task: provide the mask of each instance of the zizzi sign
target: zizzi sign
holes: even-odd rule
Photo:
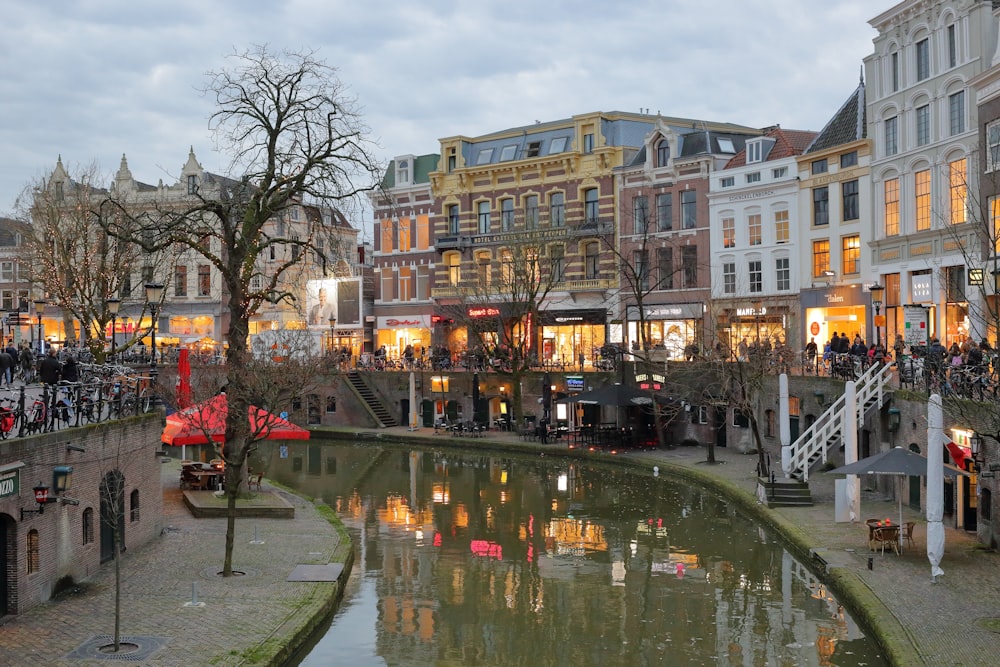
[[[0,498],[17,495],[19,492],[19,470],[12,470],[0,474]]]

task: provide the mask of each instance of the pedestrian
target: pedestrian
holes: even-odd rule
[[[18,360],[22,370],[22,376],[26,384],[33,381],[34,359],[33,353],[29,345],[25,342],[21,346],[18,356]]]
[[[0,374],[0,380],[4,381],[8,387],[11,385],[13,378],[13,368],[16,363],[16,358],[11,356],[4,350],[0,352]]]
[[[807,361],[807,366],[811,368],[815,373],[818,347],[814,337],[811,337],[810,341],[805,348],[805,354]]]
[[[893,348],[895,359],[898,363],[901,360],[904,353],[905,345],[902,335],[897,333],[893,344]]]
[[[62,366],[57,357],[56,350],[50,347],[46,355],[39,365],[38,372],[40,380],[43,384],[52,385],[58,384],[61,378]]]
[[[66,382],[73,383],[79,382],[78,367],[75,354],[71,353],[67,355],[61,370],[61,379]]]

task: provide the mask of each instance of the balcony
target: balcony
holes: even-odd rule
[[[587,291],[603,291],[613,289],[617,287],[614,280],[609,279],[585,279],[581,280],[564,281],[556,283],[553,288],[556,291],[580,292]]]
[[[460,250],[468,246],[468,238],[460,236],[446,236],[437,238],[434,243],[435,249],[442,251],[445,250],[452,250],[456,249]]]

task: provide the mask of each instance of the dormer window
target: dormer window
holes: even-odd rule
[[[736,150],[734,144],[732,140],[728,138],[718,138],[718,144],[720,153],[726,153],[735,154]]]
[[[513,144],[502,147],[500,157],[500,162],[513,160],[515,156],[517,146]]]
[[[668,165],[670,157],[670,147],[669,142],[665,139],[661,139],[656,148],[657,161],[656,166],[660,167],[664,167]]]
[[[763,158],[763,142],[759,140],[756,141],[748,142],[746,146],[746,160],[747,164],[761,162]]]
[[[409,160],[399,160],[397,167],[397,184],[405,184],[409,183]]]
[[[535,141],[527,143],[526,153],[526,157],[529,158],[537,157],[540,155],[541,145],[541,141]]]
[[[188,175],[187,180],[187,194],[192,195],[197,194],[198,189],[197,182],[197,175]]]
[[[567,143],[567,137],[556,137],[551,140],[549,147],[548,154],[553,154],[560,153],[564,151]]]
[[[479,151],[476,162],[477,165],[482,165],[489,164],[491,161],[493,153],[494,148],[484,148]]]

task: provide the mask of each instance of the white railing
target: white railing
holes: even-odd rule
[[[791,452],[789,474],[800,474],[803,482],[808,481],[809,469],[815,456],[820,456],[822,463],[826,463],[829,445],[841,437],[848,417],[851,417],[850,425],[855,428],[864,421],[864,414],[868,406],[874,403],[880,408],[883,404],[885,395],[884,390],[891,376],[891,367],[886,364],[877,364],[869,367],[856,382],[856,414],[847,416],[845,396],[841,395],[790,446]]]

